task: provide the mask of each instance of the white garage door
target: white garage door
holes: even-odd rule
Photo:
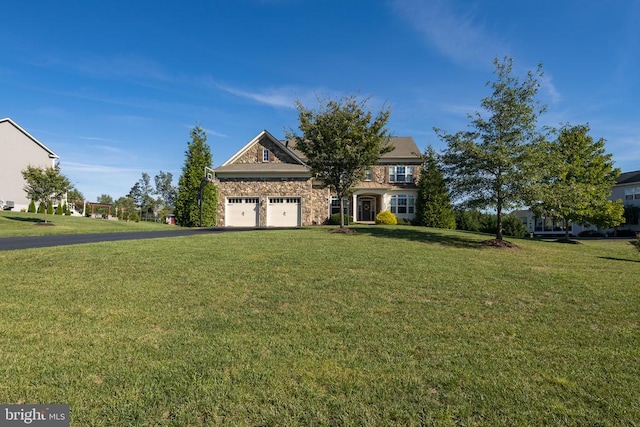
[[[301,225],[301,199],[295,197],[291,198],[281,197],[270,197],[267,209],[267,226],[278,227],[293,227]]]
[[[255,227],[259,225],[259,198],[253,197],[233,197],[227,199],[225,217],[225,224],[229,227]]]

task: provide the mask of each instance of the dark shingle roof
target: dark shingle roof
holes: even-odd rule
[[[396,159],[405,159],[409,158],[420,159],[421,154],[413,138],[409,136],[404,137],[391,137],[389,143],[395,148],[392,151],[381,156],[381,161],[388,161]],[[303,153],[296,149],[295,144],[295,140],[290,140],[287,142],[283,142],[291,151],[304,161],[306,158]]]
[[[617,178],[616,183],[617,185],[623,184],[640,183],[640,171],[631,171],[633,172],[629,172],[621,173],[619,177]]]

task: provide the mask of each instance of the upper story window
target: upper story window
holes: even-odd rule
[[[269,162],[270,153],[268,149],[263,149],[262,160],[264,162]]]
[[[397,183],[412,182],[413,178],[414,166],[403,166],[400,165],[396,166],[389,166],[389,182],[399,182]]]
[[[365,181],[371,181],[372,179],[372,170],[371,168],[367,168],[365,171],[365,175],[364,177]]]
[[[637,187],[633,188],[625,189],[625,200],[640,200],[640,187]]]

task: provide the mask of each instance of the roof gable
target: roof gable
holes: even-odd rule
[[[224,167],[236,164],[263,164],[262,156],[262,150],[265,149],[269,150],[270,160],[264,164],[279,163],[305,166],[303,161],[298,156],[298,155],[289,149],[286,143],[282,143],[267,131],[263,130],[240,150],[224,163],[220,167]]]
[[[30,134],[11,119],[9,118],[5,118],[0,120],[0,126],[4,123],[10,124],[17,130],[23,134],[29,139],[39,146],[48,153],[49,157],[53,159],[60,157],[45,145]]]

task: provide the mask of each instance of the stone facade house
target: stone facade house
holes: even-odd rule
[[[46,167],[54,167],[59,156],[9,118],[0,119],[0,152],[2,152],[2,165],[0,169],[0,208],[7,210],[26,210],[30,202],[24,190],[25,182],[21,172],[29,166]]]
[[[293,142],[278,140],[266,130],[260,133],[222,165],[215,169],[215,182],[219,191],[217,213],[219,226],[232,227],[294,227],[325,223],[331,214],[339,213],[339,201],[331,189],[313,177],[302,153],[296,150]],[[355,222],[373,222],[378,212],[389,210],[399,218],[410,220],[415,216],[415,203],[417,195],[417,180],[423,159],[412,137],[392,137],[389,142],[395,149],[383,155],[374,166],[367,171],[364,179],[355,186],[349,200],[349,213]]]

